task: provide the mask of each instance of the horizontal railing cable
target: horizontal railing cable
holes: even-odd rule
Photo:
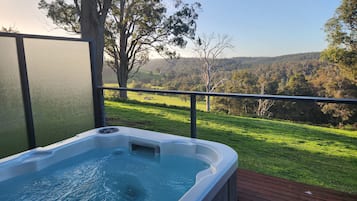
[[[357,99],[341,98],[314,97],[306,96],[297,96],[277,95],[255,94],[228,93],[205,92],[191,91],[164,90],[148,89],[129,88],[117,87],[119,88],[111,87],[105,87],[99,86],[98,89],[122,91],[123,90],[135,92],[142,92],[153,93],[168,94],[185,95],[208,96],[226,97],[237,98],[260,99],[282,100],[297,101],[319,102],[326,103],[354,104],[357,104]]]

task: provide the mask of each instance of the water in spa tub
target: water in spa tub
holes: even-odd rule
[[[84,200],[100,201],[104,200],[111,201],[158,201],[177,200],[195,184],[195,177],[198,172],[209,167],[208,164],[196,159],[177,156],[154,156],[130,153],[127,149],[97,149],[60,162],[54,165],[37,172],[28,174],[0,183],[0,201],[11,200]]]

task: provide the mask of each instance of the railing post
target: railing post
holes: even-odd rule
[[[191,122],[191,138],[197,138],[197,134],[196,121],[196,96],[195,94],[191,94],[190,97],[190,106]]]

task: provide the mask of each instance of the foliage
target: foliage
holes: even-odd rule
[[[175,4],[173,14],[168,14],[166,6],[161,0],[137,0],[133,1],[121,0],[116,0],[113,5],[106,24],[106,46],[105,51],[109,57],[108,66],[113,69],[117,76],[119,86],[123,87],[127,87],[127,82],[131,73],[131,77],[138,71],[140,67],[148,61],[150,52],[155,51],[168,57],[172,58],[176,56],[176,52],[168,48],[172,46],[184,47],[187,43],[185,38],[189,38],[193,39],[195,35],[196,25],[196,21],[198,17],[196,10],[200,7],[200,3],[188,4],[178,0]],[[126,91],[121,91],[120,98],[127,98]]]
[[[239,168],[249,169],[266,174],[285,178],[296,181],[352,193],[357,193],[357,155],[357,132],[313,126],[282,121],[232,116],[221,114],[202,112],[198,111],[197,118],[198,138],[220,142],[228,145],[235,149],[239,155]],[[134,127],[179,135],[190,136],[189,110],[185,110],[135,103],[105,101],[106,112],[109,125],[118,125]]]
[[[347,72],[344,73],[357,84],[357,0],[343,0],[340,6],[336,9],[334,17],[328,20],[325,26],[325,31],[327,34],[327,39],[329,43],[329,47],[322,53],[321,58],[329,61],[338,65],[342,69]]]
[[[357,87],[340,69],[319,60],[320,54],[316,53],[306,53],[304,54],[290,55],[268,58],[244,58],[218,59],[217,61],[222,67],[222,71],[217,72],[217,79],[226,79],[227,81],[222,85],[216,88],[216,92],[239,93],[268,94],[304,96],[332,97],[341,98],[352,98],[357,97]],[[258,116],[270,118],[275,118],[306,122],[313,124],[329,124],[335,126],[354,125],[355,129],[357,128],[357,109],[355,105],[318,104],[314,103],[277,101],[264,102],[263,100],[242,99],[218,98],[216,97],[212,99],[212,110],[238,115]],[[143,67],[143,71],[148,70],[145,76],[140,76],[141,86],[146,87],[154,86],[162,89],[204,91],[205,87],[201,80],[199,67],[193,65],[199,61],[193,58],[182,58],[175,63],[167,63],[163,60],[154,60]],[[202,96],[197,98],[202,101]]]
[[[357,97],[357,86],[349,79],[345,75],[345,73],[341,73],[340,68],[333,66],[327,66],[327,67],[319,69],[314,77],[311,81],[312,84],[317,96],[333,97],[338,98],[352,98]],[[321,111],[329,116],[329,121],[334,125],[342,125],[350,123],[357,122],[357,117],[356,119],[357,111],[357,107],[353,105],[335,104],[320,104]]]
[[[253,93],[253,91],[257,90],[256,85],[258,78],[256,75],[247,71],[235,71],[232,76],[224,85],[224,92],[235,93],[247,93],[245,94]],[[224,98],[215,98],[213,102],[214,109],[220,111],[225,111],[229,114],[241,115],[245,115],[255,113],[254,109],[256,106],[256,101],[251,99],[246,99]]]
[[[1,32],[12,33],[20,33],[18,29],[14,26],[4,27],[3,25],[0,30]]]
[[[153,50],[170,58],[176,57],[176,52],[169,49],[172,46],[184,47],[186,44],[186,38],[194,39],[196,27],[196,21],[198,17],[196,10],[200,8],[200,3],[187,4],[180,0],[174,1],[174,6],[173,13],[169,14],[163,0],[81,0],[83,1],[75,0],[71,3],[69,1],[57,0],[47,3],[46,0],[39,1],[39,8],[47,11],[47,17],[51,18],[57,26],[67,31],[77,33],[81,33],[82,38],[95,41],[97,49],[96,56],[96,62],[99,84],[102,84],[103,58],[103,50],[105,44],[105,52],[110,58],[108,64],[116,73],[119,86],[126,87],[129,77],[129,73],[135,74],[141,66],[147,62],[149,58],[149,52]],[[122,91],[121,97],[126,98],[126,92]]]
[[[77,8],[75,4],[70,4],[66,2],[63,0],[57,0],[50,3],[46,2],[46,0],[41,0],[39,3],[39,9],[42,9],[47,11],[47,17],[52,19],[55,25],[64,30],[70,32],[79,33],[81,32],[80,27],[80,22],[79,24],[80,19],[79,6]]]

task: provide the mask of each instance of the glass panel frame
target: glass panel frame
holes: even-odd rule
[[[28,139],[24,106],[20,73],[19,60],[16,37],[6,37],[0,35],[0,107],[0,134],[1,138],[0,143],[0,158],[23,151],[27,150],[29,146],[28,143]]]
[[[28,78],[30,89],[31,100],[36,138],[37,146],[44,146],[73,136],[78,133],[95,127],[94,116],[92,76],[91,71],[90,47],[88,42],[82,41],[51,40],[38,38],[24,38],[24,42],[27,70]]]
[[[44,146],[72,136],[82,131],[105,125],[104,112],[104,99],[101,89],[97,88],[95,62],[95,46],[93,42],[77,38],[57,37],[49,36],[7,33],[0,32],[0,80],[0,125],[2,129],[0,132],[0,158],[40,146]],[[67,48],[62,48],[59,55],[68,55],[59,60],[52,60],[47,67],[58,62],[66,61],[73,62],[68,68],[76,72],[78,79],[70,79],[72,84],[68,84],[69,87],[61,87],[60,84],[54,87],[43,85],[41,89],[50,95],[31,98],[31,84],[28,78],[27,59],[33,59],[25,49],[25,41],[38,41],[47,42],[47,48],[39,48],[31,53],[36,52],[42,54],[41,60],[54,55],[53,50],[59,47],[55,44],[67,44]],[[74,88],[75,95],[64,98],[64,105],[69,105],[69,111],[70,115],[57,115],[67,110],[62,108],[50,111],[42,110],[37,110],[43,101],[51,102],[53,93],[64,91],[73,91]],[[70,44],[79,44],[82,56],[85,57],[80,60],[76,59],[76,51],[72,47],[68,48]],[[61,72],[57,70],[52,77],[57,83],[60,83]],[[78,73],[82,71],[77,67],[82,65],[84,69],[83,78]],[[63,83],[67,83],[67,78],[72,76],[71,72],[68,77],[62,75]],[[88,81],[83,85],[74,83],[74,80],[79,80],[79,82]],[[33,112],[33,99],[41,101],[35,103],[35,112]],[[53,119],[52,123],[45,123],[40,121],[49,119]],[[85,99],[81,99],[81,94],[85,94]],[[11,78],[11,82],[9,82],[6,78]],[[47,49],[52,47],[52,52]],[[41,116],[47,116],[41,120]],[[72,103],[76,103],[74,107]],[[36,145],[36,140],[39,141]]]

